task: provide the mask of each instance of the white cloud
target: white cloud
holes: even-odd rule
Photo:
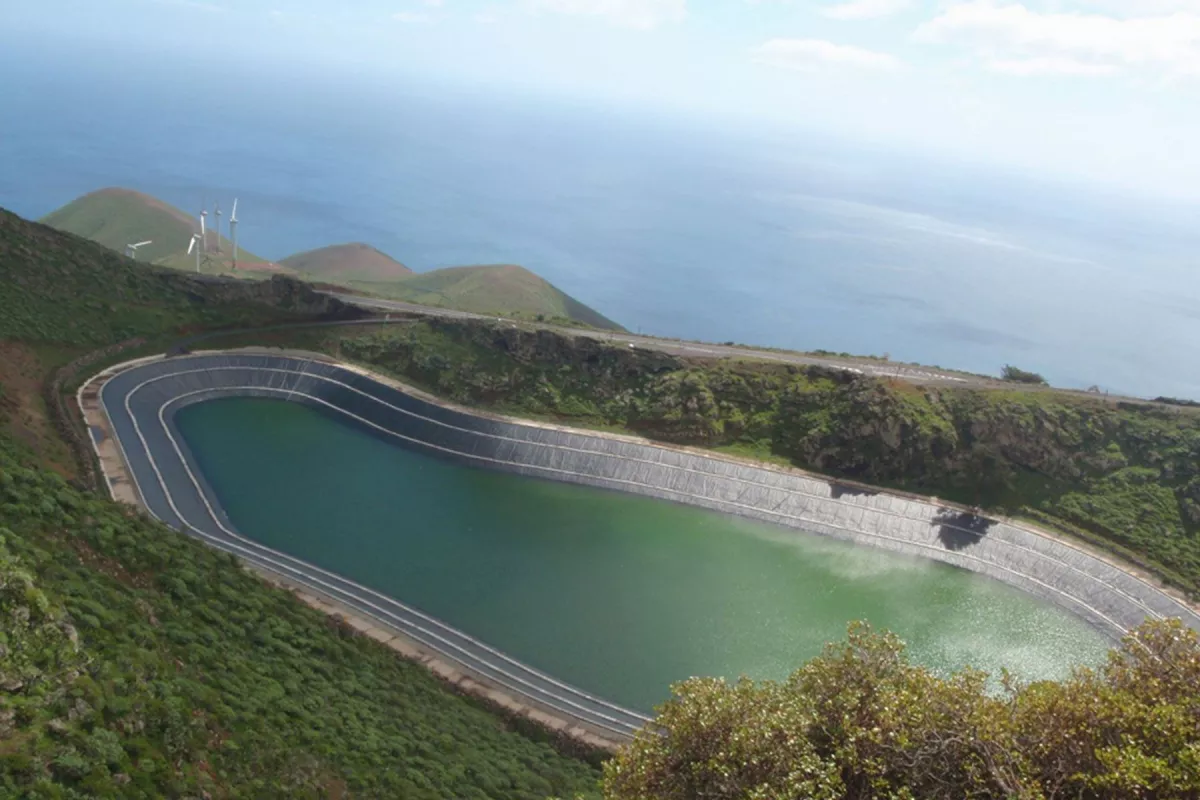
[[[951,6],[935,18],[919,27],[914,36],[920,42],[961,45],[971,48],[989,60],[1004,62],[1035,61],[1044,64],[1074,62],[1079,65],[1075,74],[1085,74],[1081,65],[1089,65],[1091,75],[1103,67],[1112,73],[1121,68],[1144,67],[1175,73],[1200,73],[1200,15],[1182,12],[1165,15],[1122,18],[1092,13],[1041,13],[1019,5],[1001,5],[989,0],[974,0]]]
[[[988,68],[994,72],[1021,77],[1042,76],[1059,76],[1100,77],[1114,74],[1118,69],[1110,64],[1091,63],[1063,57],[1039,57],[1022,59],[994,59],[988,63]]]
[[[853,46],[841,45],[822,40],[777,38],[768,41],[753,49],[753,58],[755,62],[785,69],[811,71],[829,67],[841,67],[880,71],[889,71],[900,67],[900,62],[891,55]]]
[[[849,0],[835,5],[824,8],[821,13],[828,18],[846,20],[855,20],[885,17],[899,12],[911,6],[911,0]]]
[[[397,22],[408,24],[426,23],[430,22],[432,18],[426,13],[410,11],[401,11],[393,14],[391,18]]]
[[[543,11],[598,18],[620,26],[643,30],[651,29],[663,24],[682,21],[687,15],[687,0],[526,0],[527,7],[534,11]]]

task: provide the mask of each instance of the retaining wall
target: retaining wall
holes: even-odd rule
[[[490,418],[435,404],[361,373],[330,363],[266,354],[229,353],[172,358],[134,366],[111,377],[101,391],[102,402],[146,506],[161,519],[249,559],[268,558],[329,585],[311,584],[319,591],[361,594],[362,587],[240,538],[193,463],[173,423],[173,415],[183,406],[223,396],[259,395],[309,404],[419,451],[471,465],[641,494],[718,510],[890,550],[931,558],[994,577],[1066,608],[1114,638],[1149,617],[1176,616],[1200,631],[1200,616],[1158,588],[1084,550],[1030,530],[910,498],[849,488],[794,472],[763,467],[634,440]],[[534,673],[515,671],[520,678],[492,673],[525,691],[525,681],[553,695],[567,690],[567,712],[596,716],[592,721],[625,732],[645,719]],[[493,659],[486,647],[427,618],[413,617],[407,621],[427,627],[474,658]]]

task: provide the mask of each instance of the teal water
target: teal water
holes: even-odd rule
[[[696,674],[780,679],[818,652],[824,642],[843,637],[848,620],[865,619],[906,639],[914,660],[942,671],[970,665],[996,673],[1003,666],[1028,679],[1062,677],[1073,664],[1097,662],[1109,645],[1097,632],[1059,609],[990,579],[943,565],[663,501],[463,467],[403,449],[299,404],[255,398],[232,398],[187,407],[176,417],[179,428],[233,522],[244,535],[341,574],[416,607],[541,670],[621,704],[646,711],[668,697],[670,683]]]

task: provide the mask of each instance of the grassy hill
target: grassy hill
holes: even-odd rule
[[[138,249],[137,260],[190,271],[195,269],[195,258],[186,254],[192,234],[199,232],[199,223],[195,216],[144,193],[124,188],[106,188],[87,194],[56,210],[41,220],[47,225],[91,240],[124,254],[127,244],[148,240],[153,242]],[[219,241],[214,229],[207,230],[210,252],[203,255],[202,271],[208,273],[228,271],[231,265],[232,243],[224,236],[219,237],[220,252],[215,252]],[[239,262],[248,266],[267,264],[266,260],[239,246]]]
[[[297,281],[280,278],[278,284],[261,284],[185,274],[130,260],[108,248],[38,223],[31,223],[0,208],[0,286],[0,340],[49,343],[78,348],[93,348],[136,336],[182,333],[199,328],[240,326],[294,319],[323,311],[328,301]]]
[[[190,275],[135,262],[90,241],[0,212],[0,456],[0,797],[61,798],[314,798],[320,797],[489,798],[523,800],[596,795],[598,771],[587,762],[562,755],[540,734],[522,734],[475,702],[450,691],[420,667],[241,569],[240,563],[117,503],[81,489],[58,420],[72,387],[50,382],[52,366],[134,335],[156,341],[205,328],[265,324],[343,311],[340,304],[289,278],[252,282]]]
[[[323,282],[340,283],[350,280],[377,281],[386,281],[413,274],[411,269],[375,248],[363,243],[347,243],[306,251],[283,259],[280,264],[303,275]]]
[[[500,314],[574,321],[598,328],[621,330],[621,326],[558,289],[547,281],[526,269],[516,265],[483,265],[445,268],[417,274],[397,281],[386,282],[351,280],[350,287],[372,294],[419,304],[444,307],[487,314]]]
[[[447,268],[419,274],[377,249],[361,242],[333,245],[292,255],[275,264],[240,247],[238,273],[231,271],[231,242],[209,229],[210,251],[202,257],[201,271],[206,274],[235,274],[240,277],[261,278],[274,273],[294,274],[319,283],[345,286],[357,291],[410,302],[476,312],[570,321],[598,328],[621,329],[618,325],[531,272],[516,265],[491,265]],[[44,224],[91,240],[123,254],[128,243],[152,240],[138,251],[137,260],[190,272],[195,270],[195,258],[186,254],[188,243],[199,227],[195,216],[144,193],[124,188],[106,188],[84,195],[43,218]]]

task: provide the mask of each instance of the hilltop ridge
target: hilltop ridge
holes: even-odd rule
[[[148,244],[137,250],[137,260],[187,270],[194,269],[195,259],[187,254],[188,245],[193,235],[199,232],[199,226],[195,216],[150,195],[136,190],[119,187],[108,187],[84,195],[43,217],[40,221],[54,228],[86,238],[122,253],[128,244],[150,240]],[[204,272],[223,272],[232,269],[232,244],[226,236],[219,236],[214,227],[205,230],[209,249],[204,255]],[[239,266],[256,270],[269,266],[269,262],[239,245]]]
[[[567,320],[602,329],[624,330],[620,325],[577,300],[526,268],[512,264],[495,264],[444,268],[416,274],[394,282],[351,281],[350,286],[361,291],[396,300],[486,314],[497,314]]]
[[[280,264],[304,275],[324,281],[334,282],[339,279],[386,280],[398,278],[414,274],[410,268],[373,246],[360,242],[353,242],[327,246],[295,254],[281,260]]]
[[[400,261],[366,242],[354,242],[331,245],[301,252],[273,262],[247,251],[240,240],[238,269],[233,271],[231,242],[212,228],[206,230],[210,248],[201,257],[201,272],[258,279],[277,272],[321,284],[330,284],[361,292],[414,303],[489,314],[565,320],[602,329],[623,330],[621,326],[525,268],[514,264],[457,266],[416,273]],[[146,193],[127,188],[109,187],[85,194],[42,218],[44,224],[89,239],[122,254],[129,243],[151,241],[138,251],[136,260],[187,271],[195,270],[195,257],[187,255],[187,245],[199,227],[195,216]]]

